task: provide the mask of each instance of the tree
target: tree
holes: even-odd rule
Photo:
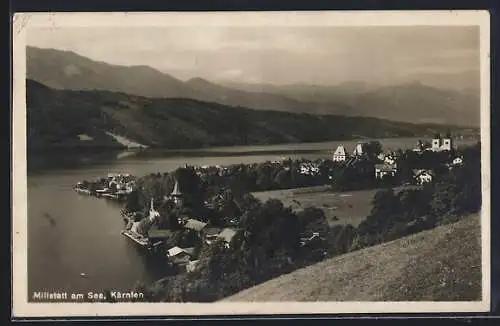
[[[305,231],[314,232],[326,233],[329,228],[324,212],[320,209],[315,207],[306,207],[304,210],[297,213],[298,218],[300,225],[301,230]]]
[[[364,221],[361,222],[357,229],[358,234],[361,247],[377,244],[384,241],[384,237],[395,222],[400,209],[400,205],[399,198],[394,193],[393,188],[388,188],[377,192],[374,196],[372,203],[373,206],[371,212]]]
[[[148,232],[151,227],[151,223],[149,219],[150,218],[144,218],[140,220],[138,225],[137,226],[137,233],[138,233],[144,236],[147,236]]]
[[[370,160],[374,160],[378,154],[382,153],[383,149],[381,143],[378,141],[371,141],[367,143],[365,149],[366,149],[366,153],[368,157]]]
[[[140,195],[138,191],[139,190],[133,190],[127,197],[125,202],[124,209],[125,212],[135,212],[140,211],[143,209],[143,205],[140,199]]]
[[[259,190],[267,190],[271,189],[273,181],[271,175],[272,171],[272,167],[270,166],[268,162],[267,162],[260,165],[257,171],[257,177],[256,184]]]
[[[284,189],[291,188],[293,187],[292,182],[290,171],[284,170],[286,169],[281,169],[276,175],[274,179],[274,184],[280,189]]]
[[[202,181],[195,171],[193,167],[184,167],[182,168],[178,168],[174,173],[180,187],[180,190],[183,194],[183,201],[184,205],[191,208],[196,209],[203,205],[203,196],[204,190],[202,187]]]

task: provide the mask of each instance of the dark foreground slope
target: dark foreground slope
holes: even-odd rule
[[[32,80],[27,80],[27,93],[28,145],[31,148],[46,148],[92,146],[121,146],[108,132],[125,137],[131,140],[148,146],[178,149],[218,146],[270,144],[301,142],[314,142],[349,139],[360,137],[374,138],[428,136],[437,131],[458,130],[458,128],[442,125],[421,125],[371,118],[300,114],[273,111],[255,110],[187,99],[162,99],[141,97],[126,94],[101,91],[72,91],[52,89]]]
[[[476,301],[481,300],[481,247],[480,216],[474,215],[465,218],[457,223],[443,226],[380,245],[349,253],[290,273],[243,291],[227,298],[223,301]]]

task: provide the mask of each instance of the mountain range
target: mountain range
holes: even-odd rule
[[[347,116],[373,117],[405,122],[448,124],[477,127],[480,121],[480,110],[479,91],[474,89],[463,90],[435,88],[418,82],[410,82],[392,86],[383,86],[373,85],[362,82],[348,82],[333,86],[302,84],[298,83],[287,85],[230,83],[217,83],[201,78],[194,78],[184,81],[148,66],[121,66],[95,61],[70,51],[27,47],[27,77],[54,89],[65,90],[109,91],[154,98],[190,99],[236,107],[244,107],[259,110],[268,110],[321,115],[329,114]]]

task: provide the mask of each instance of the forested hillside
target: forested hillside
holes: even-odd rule
[[[334,140],[351,139],[357,137],[407,137],[428,135],[438,131],[444,132],[449,129],[459,129],[452,126],[438,125],[422,125],[389,121],[374,118],[337,116],[333,115],[314,115],[250,109],[188,99],[149,98],[104,91],[80,91],[54,90],[32,80],[27,80],[28,147],[33,148],[55,148],[96,147],[123,147],[108,132],[123,136],[139,143],[153,147],[172,148],[200,148],[214,146],[269,144],[297,142],[316,142]]]

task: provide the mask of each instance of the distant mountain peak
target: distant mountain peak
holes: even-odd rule
[[[265,83],[223,83],[198,77],[183,81],[147,65],[126,66],[97,61],[70,51],[32,47],[27,46],[27,77],[55,89],[78,90],[97,90],[124,93],[137,96],[157,98],[183,98],[217,103],[234,107],[240,106],[261,110],[268,110],[300,113],[374,117],[408,122],[429,121],[447,121],[457,124],[479,124],[479,101],[472,90],[460,91],[439,87],[439,84],[429,84],[418,80],[401,82],[395,85],[380,86],[362,81],[346,81],[337,85],[315,85],[301,82],[285,85],[276,85]]]

